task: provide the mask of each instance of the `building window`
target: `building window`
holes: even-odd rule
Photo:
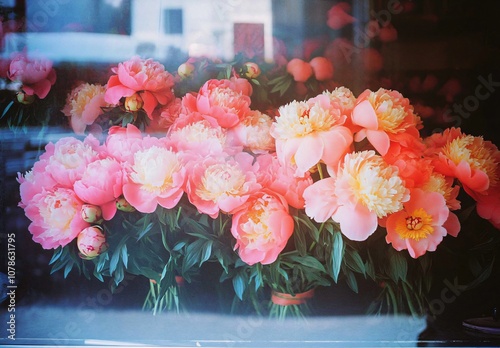
[[[164,12],[164,29],[166,34],[183,34],[183,9],[166,9]]]

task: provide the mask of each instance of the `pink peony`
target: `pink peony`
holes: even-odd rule
[[[404,203],[404,209],[389,216],[386,222],[387,234],[386,239],[387,243],[391,243],[394,248],[399,251],[407,249],[410,254],[413,258],[417,258],[429,251],[435,251],[437,247],[448,233],[457,235],[460,226],[457,219],[454,219],[452,224],[447,224],[450,213],[445,200],[441,194],[434,192],[425,192],[419,189],[411,190],[410,201]]]
[[[331,101],[328,95],[323,94],[310,99],[306,102],[300,102],[294,101],[279,108],[280,115],[276,119],[271,128],[271,134],[276,140],[276,150],[278,157],[282,163],[295,163],[297,167],[296,176],[302,176],[321,161],[331,167],[335,166],[350,147],[353,139],[351,131],[343,125],[347,117],[342,114],[338,103]]]
[[[347,154],[335,173],[335,178],[322,179],[305,189],[304,196],[306,203],[305,210],[307,215],[320,222],[326,221],[330,217],[340,224],[342,233],[351,240],[360,241],[366,240],[376,229],[378,225],[378,219],[401,210],[404,202],[409,199],[409,193],[398,173],[398,168],[388,164],[372,150]]]
[[[126,128],[117,126],[110,127],[105,143],[106,152],[114,158],[121,162],[133,163],[134,154],[138,151],[142,149],[142,139],[143,137],[141,131],[135,126],[129,123]]]
[[[74,187],[74,191],[82,201],[98,206],[102,209],[102,215],[105,220],[110,220],[116,214],[116,199],[122,195],[123,177],[123,172],[122,167],[119,162],[112,158],[100,159],[89,164],[83,174],[81,179],[75,182]]]
[[[193,94],[186,94],[182,100],[183,106],[190,112],[198,112],[214,126],[218,125],[224,128],[231,128],[238,124],[250,110],[249,108],[251,101],[248,93],[251,92],[251,84],[249,89],[249,83],[246,79],[228,80],[217,80],[213,79],[207,81],[200,89],[197,95]]]
[[[250,265],[257,263],[266,264],[273,263],[277,258],[279,254],[285,247],[289,238],[292,236],[294,228],[294,221],[288,211],[288,207],[286,202],[281,196],[263,191],[253,196],[233,214],[231,232],[237,241],[235,246],[242,261]]]
[[[273,152],[275,148],[274,138],[270,134],[270,129],[273,121],[271,117],[258,111],[251,110],[239,124],[232,128],[229,132],[237,142],[243,145],[247,149],[256,154],[269,152]]]
[[[186,125],[181,128],[176,128],[169,133],[170,140],[177,151],[189,152],[198,156],[203,157],[220,154],[228,150],[232,153],[236,151],[241,151],[241,147],[235,147],[230,151],[231,146],[227,136],[226,130],[218,126],[211,126],[210,123],[202,118],[200,120]]]
[[[304,190],[311,185],[312,185],[313,181],[309,172],[306,173],[304,177],[296,177],[295,174],[296,168],[290,165],[286,166],[281,164],[275,154],[264,154],[257,157],[256,161],[259,167],[257,174],[258,182],[264,187],[279,194],[285,198],[289,205],[297,209],[303,209],[305,204],[303,196]]]
[[[21,200],[19,204],[20,208],[25,208],[32,200],[34,196],[40,193],[44,190],[50,190],[55,187],[57,183],[50,174],[46,172],[46,167],[48,162],[46,158],[47,156],[42,155],[38,161],[34,165],[32,169],[23,175],[22,176],[19,172],[17,180],[20,185],[20,194]]]
[[[151,134],[154,133],[163,133],[168,131],[180,114],[182,109],[182,103],[180,98],[176,98],[166,105],[154,111],[152,121],[147,125],[146,132]]]
[[[74,183],[81,178],[88,164],[98,159],[100,155],[99,141],[93,136],[89,134],[83,142],[75,138],[70,137],[62,138],[54,144],[50,143],[46,146],[46,152],[43,157],[48,157],[47,161],[46,170],[60,186],[72,188]]]
[[[107,84],[107,90],[105,96],[106,102],[117,105],[122,97],[129,97],[138,93],[144,103],[143,108],[146,112],[149,118],[152,118],[153,111],[159,103],[161,105],[166,105],[175,98],[172,89],[174,85],[174,79],[172,75],[166,71],[163,65],[151,59],[142,59],[138,55],[129,60],[119,64],[111,70],[116,74],[110,77]]]
[[[128,180],[123,187],[123,193],[125,198],[134,208],[143,213],[151,213],[155,211],[158,205],[168,209],[174,208],[183,195],[186,175],[186,171],[183,165],[180,154],[174,152],[167,148],[164,143],[155,138],[144,138],[144,149],[139,151],[134,154],[134,159],[128,174]]]
[[[24,53],[17,53],[11,60],[7,76],[12,81],[22,82],[22,90],[28,95],[35,95],[42,99],[46,97],[56,80],[56,75],[55,71],[52,67],[52,62],[42,59],[31,59]]]
[[[94,85],[85,83],[76,87],[68,94],[65,107],[62,111],[65,115],[70,118],[70,123],[74,132],[78,134],[83,134],[87,126],[92,125],[99,115],[103,113],[101,108],[104,107],[110,106],[104,99],[105,87],[100,85]]]
[[[246,153],[240,153],[232,157],[219,155],[218,157],[214,156],[203,158],[190,164],[189,169],[190,174],[188,178],[186,190],[189,200],[200,212],[208,215],[213,218],[217,218],[219,211],[230,213],[246,202],[251,195],[262,187],[257,182],[255,172],[256,168],[253,164],[253,157]]]
[[[71,242],[78,234],[81,230],[89,226],[82,218],[80,214],[83,202],[77,197],[73,190],[64,188],[57,188],[47,191],[43,190],[39,193],[35,195],[25,208],[25,214],[32,222],[29,227],[29,230],[33,236],[34,241],[41,244],[44,249],[53,249],[60,246],[64,246]]]

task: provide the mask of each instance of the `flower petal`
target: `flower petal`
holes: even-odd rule
[[[348,239],[355,241],[365,241],[370,235],[374,233],[378,225],[377,216],[375,213],[371,212],[364,206],[360,204],[357,204],[352,206],[340,206],[333,215],[332,218],[336,222],[340,223],[341,231]]]
[[[352,120],[353,124],[361,126],[367,129],[374,130],[378,130],[378,119],[374,109],[370,102],[368,100],[364,100],[354,107],[352,114]]]

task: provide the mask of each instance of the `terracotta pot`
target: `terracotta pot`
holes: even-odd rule
[[[314,288],[302,293],[296,293],[295,296],[285,293],[278,292],[273,290],[272,293],[271,300],[274,304],[283,306],[304,304],[305,303],[314,296]]]

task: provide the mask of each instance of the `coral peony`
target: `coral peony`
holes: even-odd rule
[[[459,129],[450,129],[450,131],[442,134],[436,134],[425,140],[429,147],[428,153],[432,156],[435,170],[446,176],[456,177],[461,183],[469,194],[480,193],[486,191],[490,186],[496,186],[499,180],[497,169],[500,162],[500,153],[497,147],[489,141],[484,141],[482,137],[477,137],[461,133]]]
[[[286,245],[294,230],[294,221],[288,212],[287,202],[278,195],[272,194],[265,192],[261,192],[250,199],[234,213],[232,220],[231,232],[237,241],[235,246],[242,261],[250,265],[258,263],[265,264],[269,264],[275,261],[280,253]]]
[[[402,209],[403,203],[409,199],[409,193],[398,173],[398,168],[387,164],[384,160],[373,151],[360,152],[347,154],[337,170],[335,178],[329,178],[317,181],[303,192],[306,204],[306,214],[320,222],[325,221],[331,216],[333,220],[339,223],[343,234],[351,240],[361,241],[366,239],[376,230],[379,219]]]
[[[7,77],[12,81],[23,83],[22,84],[21,90],[28,95],[35,95],[42,99],[46,97],[56,80],[56,75],[55,71],[52,67],[52,62],[44,59],[31,59],[24,53],[17,53],[12,57],[7,73]]]
[[[355,141],[360,141],[366,138],[381,155],[385,155],[389,149],[391,141],[400,141],[402,137],[414,136],[415,138],[419,138],[418,128],[420,124],[420,120],[414,113],[408,99],[403,97],[400,93],[396,91],[386,90],[382,88],[375,92],[367,90],[361,94],[358,98],[352,114],[352,123],[363,128],[355,134]]]
[[[153,114],[153,118],[146,128],[146,132],[151,134],[154,133],[164,133],[168,131],[180,114],[182,109],[182,103],[180,98],[176,98],[164,106],[155,110]]]
[[[239,153],[233,157],[223,156],[222,155],[209,157],[195,161],[190,166],[190,175],[188,179],[186,192],[190,201],[200,212],[208,215],[213,218],[217,218],[219,211],[230,213],[239,207],[247,201],[250,195],[254,193],[261,188],[257,181],[255,172],[256,168],[253,164],[253,156],[246,153]]]
[[[391,243],[394,248],[399,251],[407,249],[412,258],[417,258],[429,251],[435,251],[437,247],[448,233],[452,234],[456,234],[460,228],[457,220],[451,225],[444,225],[448,221],[449,211],[444,198],[441,194],[434,192],[425,192],[419,189],[411,190],[410,201],[404,203],[404,209],[389,216],[386,222],[387,234],[386,239],[387,243]]]
[[[238,143],[242,144],[243,147],[256,154],[274,151],[275,147],[275,143],[274,139],[270,134],[270,129],[273,121],[271,117],[258,111],[251,110],[240,123],[229,131],[232,136],[237,139]]]
[[[328,95],[323,94],[304,102],[294,101],[279,108],[279,114],[271,128],[271,134],[276,140],[276,149],[279,159],[284,163],[296,164],[297,168],[296,176],[301,176],[321,161],[330,166],[335,166],[352,144],[352,134],[350,130],[343,126],[347,116],[341,114],[341,110],[336,103],[332,103]]]
[[[188,112],[199,112],[202,117],[209,121],[212,126],[220,126],[224,128],[230,128],[236,126],[250,110],[250,105],[251,101],[248,93],[251,92],[251,85],[246,79],[230,80],[219,80],[213,79],[207,81],[200,89],[198,94],[187,94],[182,98],[182,103]]]
[[[78,234],[81,230],[89,226],[82,218],[80,214],[83,202],[77,197],[73,190],[59,187],[49,191],[42,190],[42,192],[36,194],[25,208],[25,214],[32,222],[29,227],[29,230],[33,236],[34,241],[41,244],[44,249],[54,249],[60,246],[64,246],[71,242]]]
[[[122,97],[130,97],[137,93],[143,101],[143,108],[146,112],[149,118],[152,118],[153,111],[158,104],[165,105],[175,98],[172,89],[174,85],[174,77],[166,70],[163,65],[151,59],[142,59],[138,55],[129,60],[119,64],[111,70],[114,74],[109,78],[105,95],[105,101],[116,106]]]
[[[257,157],[256,162],[259,167],[257,174],[258,182],[264,187],[279,194],[285,198],[289,205],[297,209],[303,209],[305,204],[303,196],[304,190],[313,183],[310,172],[306,172],[303,177],[299,177],[295,176],[296,169],[294,166],[281,164],[275,154],[264,154]]]
[[[65,107],[62,111],[65,115],[70,118],[70,124],[74,132],[78,134],[83,134],[87,126],[93,124],[97,117],[103,113],[101,108],[104,107],[111,106],[104,99],[106,88],[98,84],[94,85],[93,84],[83,83],[75,88],[68,94]]]

